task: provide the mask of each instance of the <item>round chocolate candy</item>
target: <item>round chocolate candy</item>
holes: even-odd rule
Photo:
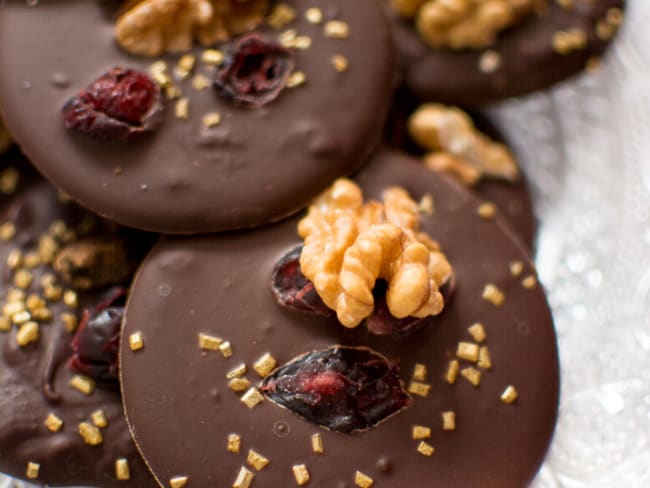
[[[495,43],[480,49],[451,49],[447,47],[434,48],[427,44],[416,29],[414,22],[402,19],[387,0],[385,5],[392,24],[405,86],[420,100],[442,102],[470,108],[544,89],[582,71],[597,61],[609,45],[621,23],[624,0],[578,0],[567,2],[551,0],[542,4],[539,12],[533,13],[497,35]]]
[[[29,5],[18,0],[4,3],[0,20],[0,65],[11,67],[0,72],[0,108],[13,135],[28,156],[49,179],[85,206],[113,221],[137,228],[175,233],[190,233],[249,227],[275,220],[296,212],[335,178],[360,168],[379,140],[395,82],[395,59],[389,24],[376,0],[325,0],[314,6],[295,0],[282,3],[294,14],[273,17],[276,28],[261,26],[258,32],[206,49],[198,47],[189,52],[146,58],[128,54],[114,40],[115,21],[98,2],[66,0]],[[160,92],[143,76],[153,71],[152,77],[165,85]]]
[[[401,185],[416,201],[431,195],[434,208],[422,205],[421,229],[440,243],[455,272],[455,292],[440,315],[409,335],[371,335],[365,326],[347,330],[334,317],[315,307],[306,312],[281,305],[271,287],[274,270],[286,272],[276,284],[295,274],[285,265],[299,241],[296,218],[249,232],[207,236],[164,238],[151,253],[136,278],[125,316],[123,337],[143,337],[145,347],[134,352],[124,340],[120,352],[123,401],[135,441],[162,487],[174,480],[188,481],[188,486],[325,487],[462,486],[468,488],[522,488],[528,484],[542,462],[554,429],[558,404],[559,373],[555,333],[549,308],[528,255],[499,216],[487,219],[478,216],[480,202],[460,185],[424,169],[420,163],[394,152],[381,152],[356,178],[367,199],[378,198],[387,186]]]

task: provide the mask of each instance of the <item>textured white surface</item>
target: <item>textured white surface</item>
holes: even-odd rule
[[[505,103],[492,111],[514,143],[533,186],[537,211],[541,221],[537,260],[542,279],[548,291],[558,329],[562,369],[562,394],[560,418],[552,448],[533,488],[647,488],[650,484],[650,0],[630,0],[625,28],[599,73],[566,83],[551,92]],[[22,484],[0,477],[0,488],[25,488]]]

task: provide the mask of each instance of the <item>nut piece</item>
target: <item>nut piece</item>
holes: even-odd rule
[[[518,168],[513,156],[505,145],[492,140],[476,128],[471,118],[461,109],[432,103],[422,105],[409,118],[409,134],[422,148],[431,151],[424,159],[427,166],[434,171],[443,171],[454,176],[466,185],[472,185],[478,182],[483,176],[507,180],[511,182],[518,180],[519,174]]]
[[[349,179],[339,179],[310,206],[307,216],[298,224],[298,233],[305,240],[300,261],[302,273],[311,281],[324,303],[337,313],[339,322],[350,329],[356,327],[374,311],[373,289],[378,278],[387,281],[386,303],[391,314],[396,318],[415,317],[420,318],[441,313],[444,305],[439,288],[452,276],[451,266],[437,244],[430,237],[419,231],[419,213],[417,204],[402,188],[394,187],[384,191],[382,203],[371,201],[364,204],[361,189]]]
[[[140,0],[127,4],[129,8],[120,16],[115,27],[115,36],[119,45],[132,54],[151,57],[159,56],[166,52],[182,52],[190,50],[195,40],[206,46],[227,40],[234,36],[253,29],[262,22],[269,8],[269,0]]]

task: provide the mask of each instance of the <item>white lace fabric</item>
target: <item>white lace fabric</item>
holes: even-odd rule
[[[650,0],[629,0],[623,31],[598,73],[569,81],[551,91],[509,101],[490,111],[508,135],[530,179],[540,224],[536,261],[554,313],[559,339],[562,373],[562,390],[559,422],[551,450],[532,488],[648,488],[650,482]],[[0,488],[21,488],[29,486],[0,475]]]

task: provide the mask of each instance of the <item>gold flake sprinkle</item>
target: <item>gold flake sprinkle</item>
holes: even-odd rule
[[[289,5],[285,3],[278,3],[273,9],[270,13],[267,18],[267,23],[274,29],[279,30],[283,28],[292,22],[296,19],[296,12],[294,8]]]
[[[69,313],[63,313],[60,317],[67,331],[71,333],[77,329],[78,321],[77,317],[73,314]]]
[[[32,269],[40,265],[41,264],[41,260],[40,255],[36,252],[28,252],[24,257],[24,265],[28,268]]]
[[[359,487],[360,488],[369,488],[373,486],[374,482],[372,478],[360,471],[356,471],[355,474],[355,485]]]
[[[211,350],[215,351],[219,349],[219,346],[224,342],[221,338],[203,333],[199,333],[198,337],[200,349],[207,350]]]
[[[50,432],[57,433],[62,429],[64,423],[63,420],[53,413],[50,413],[45,420],[44,424]]]
[[[103,437],[100,430],[92,424],[85,422],[81,422],[78,427],[78,431],[85,443],[92,446],[96,446],[102,444],[103,440]]]
[[[199,74],[195,75],[192,80],[192,85],[195,90],[200,91],[207,89],[210,85],[210,81],[205,75],[199,73]]]
[[[478,214],[481,218],[486,219],[492,219],[496,214],[496,207],[493,203],[489,202],[483,202],[478,208]]]
[[[314,453],[323,454],[324,452],[324,447],[322,435],[320,433],[316,433],[311,436],[311,442],[312,450]]]
[[[306,75],[301,71],[294,71],[289,77],[287,81],[287,87],[292,88],[294,88],[304,84],[306,81]]]
[[[247,370],[246,364],[242,363],[229,371],[226,375],[226,379],[230,379],[242,377],[246,374]]]
[[[479,353],[479,359],[477,364],[480,368],[485,369],[491,369],[492,365],[490,354],[487,346],[481,346]]]
[[[491,50],[486,50],[481,56],[479,60],[479,68],[481,72],[488,74],[493,73],[499,69],[501,65],[502,61],[501,55],[497,51]]]
[[[233,453],[237,454],[240,452],[241,444],[241,436],[237,434],[229,434],[227,444],[227,451]]]
[[[69,383],[71,387],[82,393],[86,395],[91,395],[95,392],[96,385],[94,380],[86,376],[82,375],[76,375],[71,378]]]
[[[219,50],[213,49],[207,49],[202,52],[201,56],[201,60],[203,64],[210,66],[218,66],[222,64],[225,60],[225,56],[223,52]]]
[[[149,68],[149,72],[155,82],[162,86],[166,86],[171,83],[171,79],[168,73],[168,67],[166,62],[160,60],[152,64]]]
[[[477,322],[468,328],[468,331],[473,338],[476,342],[481,343],[485,341],[487,337],[487,335],[484,327],[481,323]]]
[[[11,321],[6,317],[2,316],[1,318],[0,316],[0,331],[5,332],[11,331],[12,327]]]
[[[253,481],[254,477],[254,473],[242,466],[233,484],[233,488],[249,488]]]
[[[446,411],[442,413],[442,429],[446,431],[452,431],[456,429],[455,412],[453,411]]]
[[[412,427],[412,438],[415,440],[420,440],[427,439],[431,437],[431,429],[432,428],[424,426],[416,425]]]
[[[141,351],[144,347],[144,341],[142,332],[138,331],[133,333],[129,336],[129,345],[131,350],[135,352],[136,351]]]
[[[178,99],[175,106],[175,116],[180,119],[187,120],[189,119],[189,99],[185,97],[181,97],[183,98]]]
[[[344,55],[336,54],[331,57],[331,63],[335,70],[340,73],[346,72],[348,68],[349,64],[348,60]]]
[[[292,469],[295,480],[298,486],[303,486],[307,484],[310,480],[310,475],[305,464],[298,465],[293,465]]]
[[[516,277],[520,276],[523,272],[524,268],[524,263],[521,261],[512,261],[509,266],[512,276]]]
[[[225,341],[220,344],[218,348],[222,355],[226,358],[230,357],[233,353],[231,344],[229,341]]]
[[[27,311],[25,310],[12,314],[12,319],[13,323],[17,325],[21,325],[25,324],[31,320],[31,314]]]
[[[63,301],[68,307],[73,308],[77,308],[78,306],[78,296],[76,292],[72,290],[65,290],[63,294]]]
[[[479,346],[476,344],[465,342],[459,342],[457,348],[457,356],[458,358],[473,362],[477,362],[479,357]]]
[[[425,441],[421,441],[417,447],[417,451],[421,454],[425,456],[431,456],[435,453],[435,448],[426,442]]]
[[[25,292],[22,290],[15,288],[11,287],[8,291],[7,293],[7,297],[6,298],[7,302],[23,302],[25,299]]]
[[[202,123],[204,127],[208,128],[212,128],[218,126],[221,122],[221,115],[217,112],[212,112],[205,114],[202,118]]]
[[[40,334],[40,329],[38,323],[33,321],[29,321],[21,326],[16,335],[16,340],[17,344],[21,347],[25,347],[32,343],[38,341]]]
[[[176,67],[175,72],[177,76],[181,79],[186,79],[194,69],[196,62],[196,57],[191,54],[184,54],[179,60]]]
[[[343,21],[337,20],[333,20],[327,22],[324,27],[324,33],[326,37],[337,39],[347,39],[349,36],[349,27],[347,23]]]
[[[518,393],[515,387],[511,385],[504,390],[504,391],[501,396],[501,400],[506,404],[510,404],[514,403],[517,399],[518,395]]]
[[[426,365],[420,363],[416,363],[414,367],[414,371],[412,377],[413,380],[417,381],[422,382],[426,381],[427,377],[427,369]]]
[[[253,364],[253,368],[258,374],[262,378],[266,377],[276,368],[277,362],[275,358],[271,354],[267,352],[261,357]]]
[[[43,288],[43,296],[50,302],[56,302],[60,301],[63,295],[63,291],[62,287],[49,285]]]
[[[242,392],[247,390],[252,385],[248,379],[241,377],[236,377],[229,380],[228,386],[232,391],[237,392]]]
[[[26,477],[29,479],[37,479],[39,475],[40,468],[40,464],[32,462],[28,462],[26,470]]]
[[[31,285],[33,278],[31,273],[26,270],[22,269],[17,271],[14,277],[14,284],[19,288],[23,289],[27,289]]]
[[[312,41],[311,37],[303,35],[304,36],[299,36],[295,36],[287,39],[283,42],[284,47],[291,49],[304,50],[309,49],[312,45]]]
[[[535,276],[534,275],[530,275],[523,279],[521,283],[524,288],[530,290],[536,288],[537,284],[537,280]]]
[[[128,461],[126,458],[120,458],[115,461],[115,474],[117,479],[121,481],[126,481],[130,480],[130,469]]]
[[[9,301],[8,299],[8,303],[3,306],[3,315],[8,317],[12,317],[17,314],[25,311],[25,303],[21,300]]]
[[[483,291],[482,296],[483,299],[493,304],[494,306],[499,307],[504,303],[505,297],[504,293],[495,285],[490,283],[486,285]]]
[[[182,91],[175,85],[171,84],[164,87],[165,92],[165,96],[170,100],[175,100],[179,99],[182,95]]]
[[[108,427],[108,421],[104,411],[100,409],[95,411],[91,414],[91,418],[93,425],[101,429]]]
[[[570,54],[571,52],[581,50],[585,48],[587,44],[587,35],[584,29],[578,28],[574,28],[565,31],[561,30],[554,33],[552,40],[552,46],[555,52],[564,55]],[[600,38],[600,33],[598,28],[601,24],[600,22],[597,27],[597,32]]]
[[[252,387],[241,397],[241,401],[250,409],[252,409],[264,400],[263,396],[256,388]]]
[[[278,37],[278,42],[284,46],[287,47],[290,42],[297,37],[297,31],[294,29],[288,29],[280,34]]]
[[[305,17],[307,21],[313,24],[318,24],[322,23],[323,19],[323,11],[319,8],[314,7],[308,8],[305,12]]]
[[[433,196],[429,194],[425,194],[421,199],[418,204],[418,211],[423,214],[428,215],[433,215],[435,209],[434,204]]]
[[[178,476],[174,477],[169,480],[169,484],[170,488],[184,488],[187,484],[189,480],[190,479],[186,476]]]
[[[42,322],[48,322],[52,319],[53,315],[52,311],[46,307],[41,307],[43,308],[38,308],[32,311],[32,318],[37,321]]]
[[[471,367],[468,367],[461,370],[460,374],[466,379],[474,386],[476,387],[480,386],[481,380],[481,372],[475,368]]]
[[[247,458],[247,463],[256,470],[259,471],[263,470],[270,462],[270,460],[255,451],[251,449],[248,453]]]
[[[40,258],[43,263],[48,264],[52,263],[52,262],[59,251],[60,247],[55,239],[49,235],[43,235],[40,239],[38,245],[38,251]]]
[[[11,222],[6,222],[0,225],[0,240],[5,241],[10,241],[15,236],[16,232],[15,225]]]
[[[7,259],[7,265],[10,269],[15,270],[21,267],[23,263],[23,255],[20,250],[14,249],[8,254]]]
[[[459,361],[454,359],[450,361],[447,370],[445,377],[446,381],[450,384],[454,384],[458,378],[460,367]]]
[[[431,389],[431,385],[424,383],[416,381],[411,381],[408,387],[408,391],[409,393],[423,397],[427,397],[429,394]]]

